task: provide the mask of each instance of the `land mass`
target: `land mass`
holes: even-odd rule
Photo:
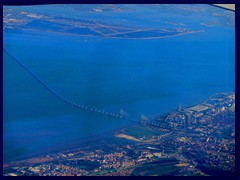
[[[49,16],[41,14],[30,13],[23,11],[11,11],[11,9],[4,10],[3,24],[3,28],[4,32],[29,31],[40,31],[50,33],[55,33],[63,35],[78,36],[93,37],[110,38],[133,39],[149,39],[166,38],[188,34],[200,32],[204,32],[204,30],[193,30],[186,28],[182,28],[182,23],[177,23],[180,27],[168,28],[146,28],[130,26],[117,25],[107,24],[96,20],[88,19],[83,19],[79,18],[77,19],[73,18],[69,18],[57,16]]]
[[[99,140],[83,144],[82,147],[71,149],[61,152],[8,163],[4,163],[3,168],[3,172],[4,176],[30,176],[34,175],[41,176],[97,176],[105,175],[110,176],[127,176],[131,175],[156,176],[170,175],[175,176],[203,176],[216,175],[231,176],[235,174],[235,92],[231,93],[223,93],[215,94],[205,101],[190,107],[183,108],[180,105],[177,110],[151,118],[144,117],[138,125],[132,125],[118,130],[107,138],[103,138]]]

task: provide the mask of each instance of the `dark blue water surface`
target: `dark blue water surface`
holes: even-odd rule
[[[206,31],[175,37],[158,39],[144,40],[114,39],[59,35],[31,30],[23,30],[19,32],[4,33],[4,48],[18,58],[53,89],[58,93],[78,103],[115,112],[123,109],[133,118],[137,120],[143,114],[150,116],[175,110],[180,102],[184,108],[204,100],[214,93],[234,91],[234,28],[219,26],[210,28],[200,27]],[[66,146],[73,142],[79,142],[91,136],[97,136],[112,129],[126,126],[129,122],[83,111],[59,100],[50,93],[10,57],[4,53],[4,161],[10,161],[36,153],[44,152],[58,146]],[[199,17],[193,17],[192,21],[199,21]],[[148,26],[147,22],[142,26]]]

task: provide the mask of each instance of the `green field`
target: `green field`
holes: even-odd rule
[[[137,168],[133,171],[131,175],[136,176],[164,176],[169,175],[175,171],[180,169],[182,169],[173,165],[158,166],[154,165],[147,165],[149,166],[145,166]]]
[[[132,136],[139,139],[140,138],[141,138],[145,135],[149,136],[150,135],[154,135],[158,136],[159,135],[166,134],[166,132],[159,131],[155,131],[144,127],[142,126],[130,126],[132,127],[128,127],[124,129],[123,130],[124,133],[130,136]]]

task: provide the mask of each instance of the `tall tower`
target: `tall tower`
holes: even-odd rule
[[[182,110],[181,104],[179,104],[178,108],[178,112],[181,112]]]

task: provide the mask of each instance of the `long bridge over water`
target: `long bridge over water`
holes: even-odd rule
[[[76,103],[64,97],[59,94],[54,90],[39,77],[28,68],[22,61],[15,57],[11,54],[5,49],[4,48],[4,52],[8,55],[23,68],[36,80],[43,86],[52,94],[59,99],[64,102],[74,106],[82,110],[83,110],[95,113],[102,114],[102,115],[114,118],[121,119],[132,122],[136,123],[140,123],[139,122],[133,119],[132,119],[128,116],[126,116],[126,113],[122,110],[121,109],[119,113],[114,112],[106,111],[96,108],[82,104]]]

